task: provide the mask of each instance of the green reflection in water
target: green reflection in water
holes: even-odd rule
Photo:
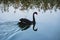
[[[13,9],[18,9],[19,8],[21,10],[33,9],[34,7],[40,9],[38,10],[43,9],[45,11],[49,9],[50,11],[55,5],[55,10],[58,9],[60,9],[60,0],[0,0],[0,7],[1,11],[8,11],[10,6],[13,6],[15,8]],[[2,3],[2,8],[1,6]]]

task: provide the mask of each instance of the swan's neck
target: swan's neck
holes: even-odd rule
[[[33,23],[35,23],[35,17],[33,13]]]

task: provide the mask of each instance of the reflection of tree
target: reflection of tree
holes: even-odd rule
[[[3,4],[2,10],[3,9],[5,11],[9,9],[10,6],[12,6],[16,9],[20,7],[21,7],[21,10],[25,10],[29,8],[32,9],[35,5],[36,8],[45,10],[50,9],[52,9],[55,5],[55,9],[56,8],[60,9],[60,0],[0,0],[0,5]]]

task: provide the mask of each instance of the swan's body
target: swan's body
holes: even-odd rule
[[[20,19],[21,23],[25,23],[25,24],[29,25],[33,24],[31,23],[33,22],[25,18],[22,18]]]
[[[29,27],[32,23],[33,25],[33,30],[36,31],[38,30],[36,29],[34,29],[36,23],[35,19],[34,14],[37,14],[37,12],[34,12],[33,15],[33,21],[31,21],[25,18],[21,18],[19,23],[17,24],[20,24],[22,27],[23,25]]]

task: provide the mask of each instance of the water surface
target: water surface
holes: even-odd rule
[[[57,9],[55,11],[56,5],[54,3],[58,4],[58,5],[60,5],[58,1],[55,0],[54,3],[52,4],[51,2],[51,5],[52,5],[51,7],[53,8],[51,10],[48,8],[48,10],[47,9],[44,11],[45,8],[46,8],[46,5],[45,6],[43,6],[43,9],[40,9],[40,11],[38,11],[38,8],[36,8],[35,7],[31,9],[28,9],[27,10],[25,9],[25,10],[21,10],[19,9],[19,6],[17,6],[17,9],[15,9],[16,8],[16,5],[15,6],[11,6],[11,4],[10,4],[9,9],[7,5],[9,5],[8,2],[6,2],[5,7],[2,0],[2,4],[0,4],[0,9],[1,7],[4,7],[0,10],[0,40],[60,40],[60,10],[59,10],[59,6],[57,6]],[[32,21],[33,19],[32,20],[33,12],[37,12],[38,13],[38,15],[35,15],[36,25],[35,25],[35,28],[38,28],[38,30],[36,31],[33,30],[33,25],[30,26],[29,28],[23,31],[21,31],[21,28],[17,24],[19,22],[19,19],[21,19],[21,18],[26,18]],[[36,0],[32,2],[31,2],[31,4],[35,4],[36,5],[35,2]],[[24,4],[22,3],[24,7],[26,6],[26,8],[28,7],[26,5],[24,6]],[[8,10],[5,9],[5,11],[3,11],[4,10],[4,8],[8,8]],[[11,2],[12,3],[12,5],[15,4],[13,3],[14,1]],[[43,3],[45,3],[46,4],[47,1],[45,2],[44,0]],[[18,0],[16,3],[19,4]],[[22,1],[23,3],[24,1]],[[40,2],[39,0],[38,1]],[[29,1],[26,1],[29,2]],[[7,12],[7,11],[9,11]],[[53,2],[53,1],[52,1]],[[1,3],[1,2],[0,2]],[[5,3],[5,2],[4,2]],[[58,2],[58,3],[57,3]],[[53,4],[54,4],[54,5]],[[29,5],[28,5],[29,6]],[[33,5],[34,6],[34,5]],[[37,5],[38,6],[38,5]],[[55,6],[54,6],[55,5]],[[48,6],[47,7],[48,7]],[[53,6],[53,7],[52,7]],[[15,8],[14,7],[15,7]]]

